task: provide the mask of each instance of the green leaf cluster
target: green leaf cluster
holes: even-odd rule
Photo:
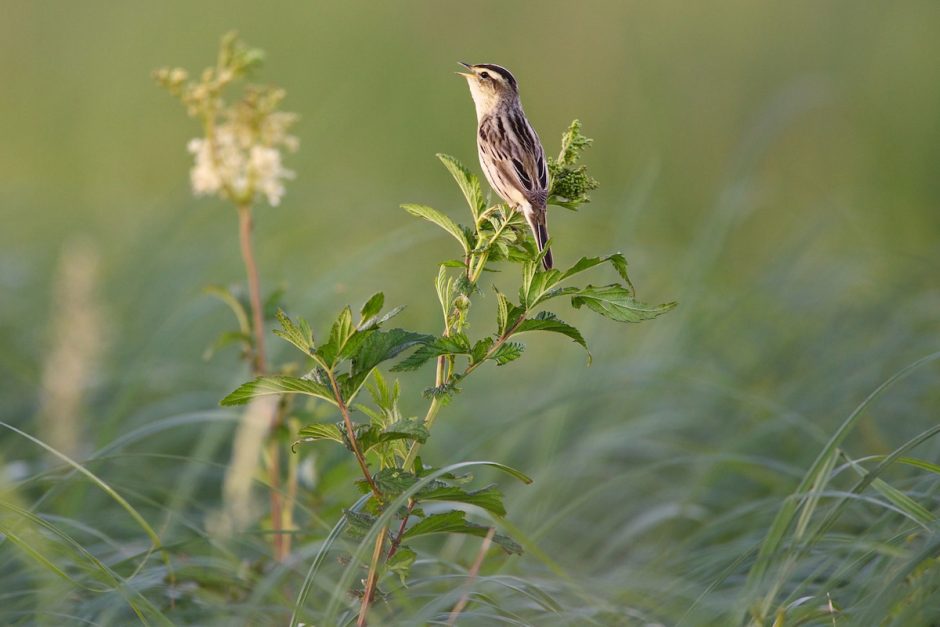
[[[597,188],[600,184],[588,174],[586,166],[578,164],[583,150],[591,145],[593,140],[581,134],[581,124],[579,120],[574,120],[562,136],[562,145],[558,158],[549,158],[548,165],[551,182],[548,203],[573,210],[577,210],[580,205],[590,201],[589,192]]]
[[[500,519],[507,513],[504,497],[495,484],[471,489],[468,476],[456,476],[425,467],[416,453],[428,440],[438,412],[458,391],[470,374],[488,361],[503,367],[524,355],[523,334],[548,333],[567,338],[590,353],[583,333],[549,308],[566,299],[573,309],[585,309],[614,321],[635,323],[653,319],[675,307],[675,303],[650,305],[638,300],[622,253],[582,257],[566,269],[542,269],[542,257],[531,240],[528,227],[519,213],[501,204],[488,206],[479,179],[453,157],[441,154],[439,158],[455,181],[469,209],[470,224],[461,224],[445,213],[422,204],[401,205],[410,214],[434,224],[458,243],[457,257],[441,263],[434,283],[444,329],[437,336],[384,326],[401,308],[383,313],[384,295],[376,292],[359,310],[358,319],[348,305],[341,311],[319,343],[305,319],[294,320],[278,309],[276,334],[302,354],[307,363],[307,373],[297,377],[293,372],[255,378],[236,389],[221,402],[233,406],[266,395],[304,396],[325,401],[342,415],[342,420],[312,423],[297,429],[293,447],[323,441],[335,442],[355,455],[363,474],[357,485],[365,495],[355,510],[346,511],[347,533],[356,538],[375,537],[382,550],[372,567],[398,576],[404,586],[417,557],[413,542],[424,536],[449,532],[486,538],[492,527],[468,520],[468,512]],[[576,119],[563,136],[561,153],[549,163],[552,175],[551,202],[574,209],[588,200],[587,193],[598,185],[577,162],[591,140],[583,135]],[[469,312],[482,293],[479,284],[484,272],[498,272],[507,266],[519,269],[519,291],[513,296],[495,289],[495,329],[482,335],[470,333]],[[414,371],[430,363],[435,363],[434,383],[423,392],[431,403],[424,418],[402,414],[399,382],[387,380],[378,369],[383,364],[395,372]],[[610,270],[614,281],[596,285],[578,281],[585,271]],[[493,542],[509,553],[521,553],[519,544],[504,534],[494,533]],[[532,481],[514,469],[486,462],[524,481]],[[357,402],[362,388],[367,389],[372,402]]]
[[[361,309],[358,323],[354,322],[352,311],[348,306],[344,308],[334,322],[324,343],[317,345],[309,324],[301,317],[296,323],[282,311],[278,311],[277,318],[282,327],[273,332],[295,347],[313,362],[314,367],[304,377],[282,376],[264,376],[245,383],[222,400],[222,405],[235,405],[242,404],[257,396],[272,394],[304,394],[337,404],[337,392],[345,403],[351,403],[376,367],[386,361],[393,359],[403,352],[433,339],[427,335],[396,328],[386,331],[380,329],[381,325],[400,312],[402,308],[396,308],[383,315],[379,315],[384,304],[384,294],[378,293],[371,297]]]

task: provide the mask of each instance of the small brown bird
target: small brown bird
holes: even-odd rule
[[[546,205],[548,194],[548,169],[540,139],[527,120],[521,106],[516,79],[508,70],[498,65],[488,64],[473,65],[460,62],[470,73],[457,72],[467,79],[476,110],[478,122],[477,143],[480,162],[485,175],[493,189],[511,208],[522,212],[533,232],[540,252],[544,250],[548,238]],[[553,265],[551,250],[546,250],[542,261],[546,269],[551,269]]]

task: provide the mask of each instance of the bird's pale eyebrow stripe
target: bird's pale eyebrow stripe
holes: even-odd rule
[[[497,74],[507,81],[515,88],[517,84],[515,78],[510,72],[503,67],[491,64],[480,64],[475,67],[485,68],[496,74]]]

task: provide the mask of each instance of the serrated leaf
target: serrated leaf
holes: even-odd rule
[[[422,419],[412,417],[410,418],[405,418],[386,427],[383,431],[382,435],[391,438],[393,435],[395,439],[410,439],[418,442],[424,444],[429,436],[429,433]]]
[[[517,328],[514,334],[535,331],[544,331],[562,334],[568,337],[583,347],[590,354],[586,342],[580,332],[574,327],[560,320],[549,312],[541,312],[534,317],[523,321]]]
[[[373,479],[382,494],[389,497],[397,496],[413,485],[418,479],[413,473],[405,471],[399,468],[385,468],[374,474]]]
[[[489,527],[465,521],[466,512],[458,510],[451,511],[427,516],[408,529],[403,535],[403,539],[412,539],[419,536],[440,533],[454,533],[472,535],[479,537],[486,537],[489,532]],[[509,553],[522,554],[522,547],[508,536],[501,534],[494,534],[493,541]]]
[[[582,151],[593,143],[593,139],[584,136],[581,132],[581,123],[579,119],[574,119],[563,134],[561,142],[561,149],[557,161],[563,165],[573,165],[580,157]]]
[[[316,382],[289,376],[266,376],[257,378],[243,384],[223,399],[220,404],[224,406],[229,406],[245,404],[254,398],[265,396],[284,394],[300,394],[319,398],[335,405],[336,402],[329,388]]]
[[[345,534],[349,537],[356,540],[361,539],[366,536],[371,529],[377,518],[378,517],[362,512],[355,511],[351,509],[345,509],[344,513],[347,523],[345,530]]]
[[[438,337],[421,345],[414,353],[393,367],[391,371],[406,371],[415,370],[431,359],[444,355],[470,354],[471,348],[468,338],[464,334],[460,333],[450,336]]]
[[[490,358],[495,360],[499,366],[504,365],[519,358],[522,354],[524,350],[524,345],[514,342],[505,343],[492,353]]]
[[[344,445],[345,441],[342,430],[335,424],[310,424],[301,428],[298,433],[298,439],[293,442],[292,447],[292,451],[298,444],[324,440],[330,440]]]
[[[360,320],[359,329],[363,328],[367,322],[378,315],[384,305],[384,293],[379,292],[370,297],[369,299],[363,306],[360,311]]]
[[[352,356],[353,368],[353,373],[366,372],[383,362],[393,358],[412,347],[434,340],[434,336],[408,331],[398,328],[387,331],[373,331],[359,347],[357,353]]]
[[[398,575],[403,586],[406,586],[406,580],[410,573],[410,570],[416,559],[417,555],[411,548],[404,546],[399,546],[396,552],[386,562],[386,567],[389,571]]]
[[[432,488],[424,490],[415,495],[415,499],[419,501],[425,500],[459,502],[478,506],[498,516],[505,516],[506,512],[503,502],[503,494],[493,485],[472,491],[467,491],[457,486],[437,485]]]
[[[405,204],[401,207],[411,214],[429,221],[437,225],[453,236],[461,245],[465,254],[469,254],[471,246],[466,237],[462,229],[450,218],[435,209],[423,205],[411,204]]]
[[[489,336],[476,342],[473,347],[471,353],[471,363],[477,363],[483,360],[494,343],[494,338]]]
[[[437,156],[454,178],[461,190],[475,219],[476,220],[485,209],[486,205],[478,178],[474,175],[454,157],[440,153]]]
[[[586,306],[593,311],[613,320],[633,323],[653,319],[676,307],[677,303],[673,302],[657,305],[651,305],[637,301],[633,297],[631,290],[617,284],[596,287],[589,285],[583,288],[562,288],[563,295],[571,295],[571,305],[577,309],[582,306]]]
[[[497,316],[498,334],[502,335],[507,329],[509,310],[511,306],[507,297],[494,287],[497,297]]]
[[[425,443],[430,434],[421,420],[416,418],[408,418],[397,422],[385,428],[381,428],[375,425],[364,425],[356,428],[356,437],[362,451],[365,452],[378,445],[398,440],[410,440]]]
[[[299,318],[297,325],[289,318],[283,310],[278,309],[275,314],[277,319],[281,325],[282,329],[275,329],[273,333],[290,343],[306,354],[309,355],[313,349],[314,343],[313,336],[309,326],[303,318]]]
[[[317,349],[316,353],[322,361],[331,366],[335,366],[342,358],[341,356],[345,348],[348,341],[353,337],[356,332],[356,328],[353,324],[351,309],[347,305],[342,311],[332,326],[328,342]]]

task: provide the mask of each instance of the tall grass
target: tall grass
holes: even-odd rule
[[[509,530],[526,548],[524,556],[490,559],[470,578],[480,541],[421,545],[409,589],[389,588],[374,605],[374,624],[445,624],[456,602],[470,594],[457,625],[931,625],[940,621],[938,567],[938,336],[936,139],[935,8],[928,2],[867,9],[836,3],[814,14],[738,3],[722,19],[678,20],[664,7],[607,7],[564,26],[594,33],[577,57],[529,61],[526,105],[540,129],[570,118],[569,106],[596,129],[598,177],[605,186],[579,225],[553,213],[558,254],[575,253],[581,239],[625,249],[641,288],[684,303],[671,317],[626,336],[575,316],[595,354],[591,368],[564,342],[530,348],[531,360],[484,373],[464,390],[474,411],[455,410],[439,423],[429,460],[499,458],[536,479],[527,487],[494,476],[512,504]],[[85,145],[109,127],[94,110],[80,133],[63,134],[63,104],[74,91],[87,100],[122,71],[135,79],[168,56],[166,48],[128,69],[134,55],[114,55],[116,34],[132,32],[133,16],[114,15],[95,43],[31,9],[18,9],[23,29],[4,42],[38,54],[56,32],[69,44],[17,78],[3,118],[33,128],[14,106],[36,91],[51,96],[32,104],[50,137],[11,134],[18,161],[4,168],[12,177],[35,165],[43,196],[24,183],[0,188],[5,219],[0,254],[0,397],[0,624],[114,624],[285,625],[293,615],[309,624],[354,622],[357,605],[340,583],[366,575],[349,569],[347,556],[371,549],[332,533],[350,499],[347,487],[355,472],[338,450],[303,450],[296,458],[300,480],[293,550],[284,563],[271,562],[268,530],[259,521],[222,530],[218,525],[239,414],[216,407],[218,399],[244,378],[225,349],[207,363],[200,358],[226,314],[199,292],[212,277],[239,280],[237,253],[214,245],[215,218],[176,193],[155,195],[184,170],[139,176],[138,187],[94,185],[135,143]],[[288,232],[260,223],[257,235],[267,285],[286,276],[296,310],[326,315],[342,303],[362,300],[381,286],[356,283],[365,269],[400,281],[400,303],[432,288],[433,276],[420,274],[442,251],[422,228],[386,229],[397,202],[412,199],[415,181],[432,180],[432,151],[453,143],[472,156],[472,138],[453,121],[464,94],[423,87],[416,104],[414,82],[463,54],[410,29],[396,40],[379,8],[363,28],[383,34],[347,58],[356,70],[336,70],[325,50],[303,55],[285,73],[336,86],[335,94],[301,96],[311,146],[348,142],[349,154],[331,154],[296,168],[323,173],[299,181],[281,210],[302,225]],[[94,306],[105,313],[107,348],[81,397],[83,444],[70,451],[40,426],[73,419],[42,406],[38,384],[67,346],[49,285],[62,238],[81,219],[101,255]],[[334,47],[350,37],[333,14],[315,24],[257,14],[259,28],[285,33],[284,47],[324,38]],[[150,110],[150,85],[114,98],[158,125],[140,144],[168,163],[184,138],[154,139],[170,109]],[[624,81],[611,99],[550,92],[557,72],[572,78],[587,66]],[[342,119],[351,100],[373,103],[382,93],[390,101],[362,130],[321,126],[315,118]],[[504,6],[507,29],[530,23],[562,42],[556,3],[541,13]],[[410,70],[368,75],[376,93],[341,81],[364,73],[392,48]],[[460,46],[477,46],[432,10],[411,5],[423,18],[407,28],[439,27]],[[87,71],[114,57],[88,86],[60,82],[67,55]],[[376,222],[365,243],[339,237],[346,212]],[[509,37],[478,54],[529,56]],[[374,167],[394,147],[409,152],[389,173]],[[266,481],[252,474],[249,497],[263,511]],[[411,326],[433,328],[431,317],[411,309],[402,314]],[[427,133],[392,122],[417,109]],[[330,188],[330,177],[348,169],[356,174]],[[98,173],[75,185],[76,166]],[[141,120],[120,118],[119,131],[137,127]],[[355,261],[344,267],[330,242]],[[375,147],[380,128],[389,140]]]

